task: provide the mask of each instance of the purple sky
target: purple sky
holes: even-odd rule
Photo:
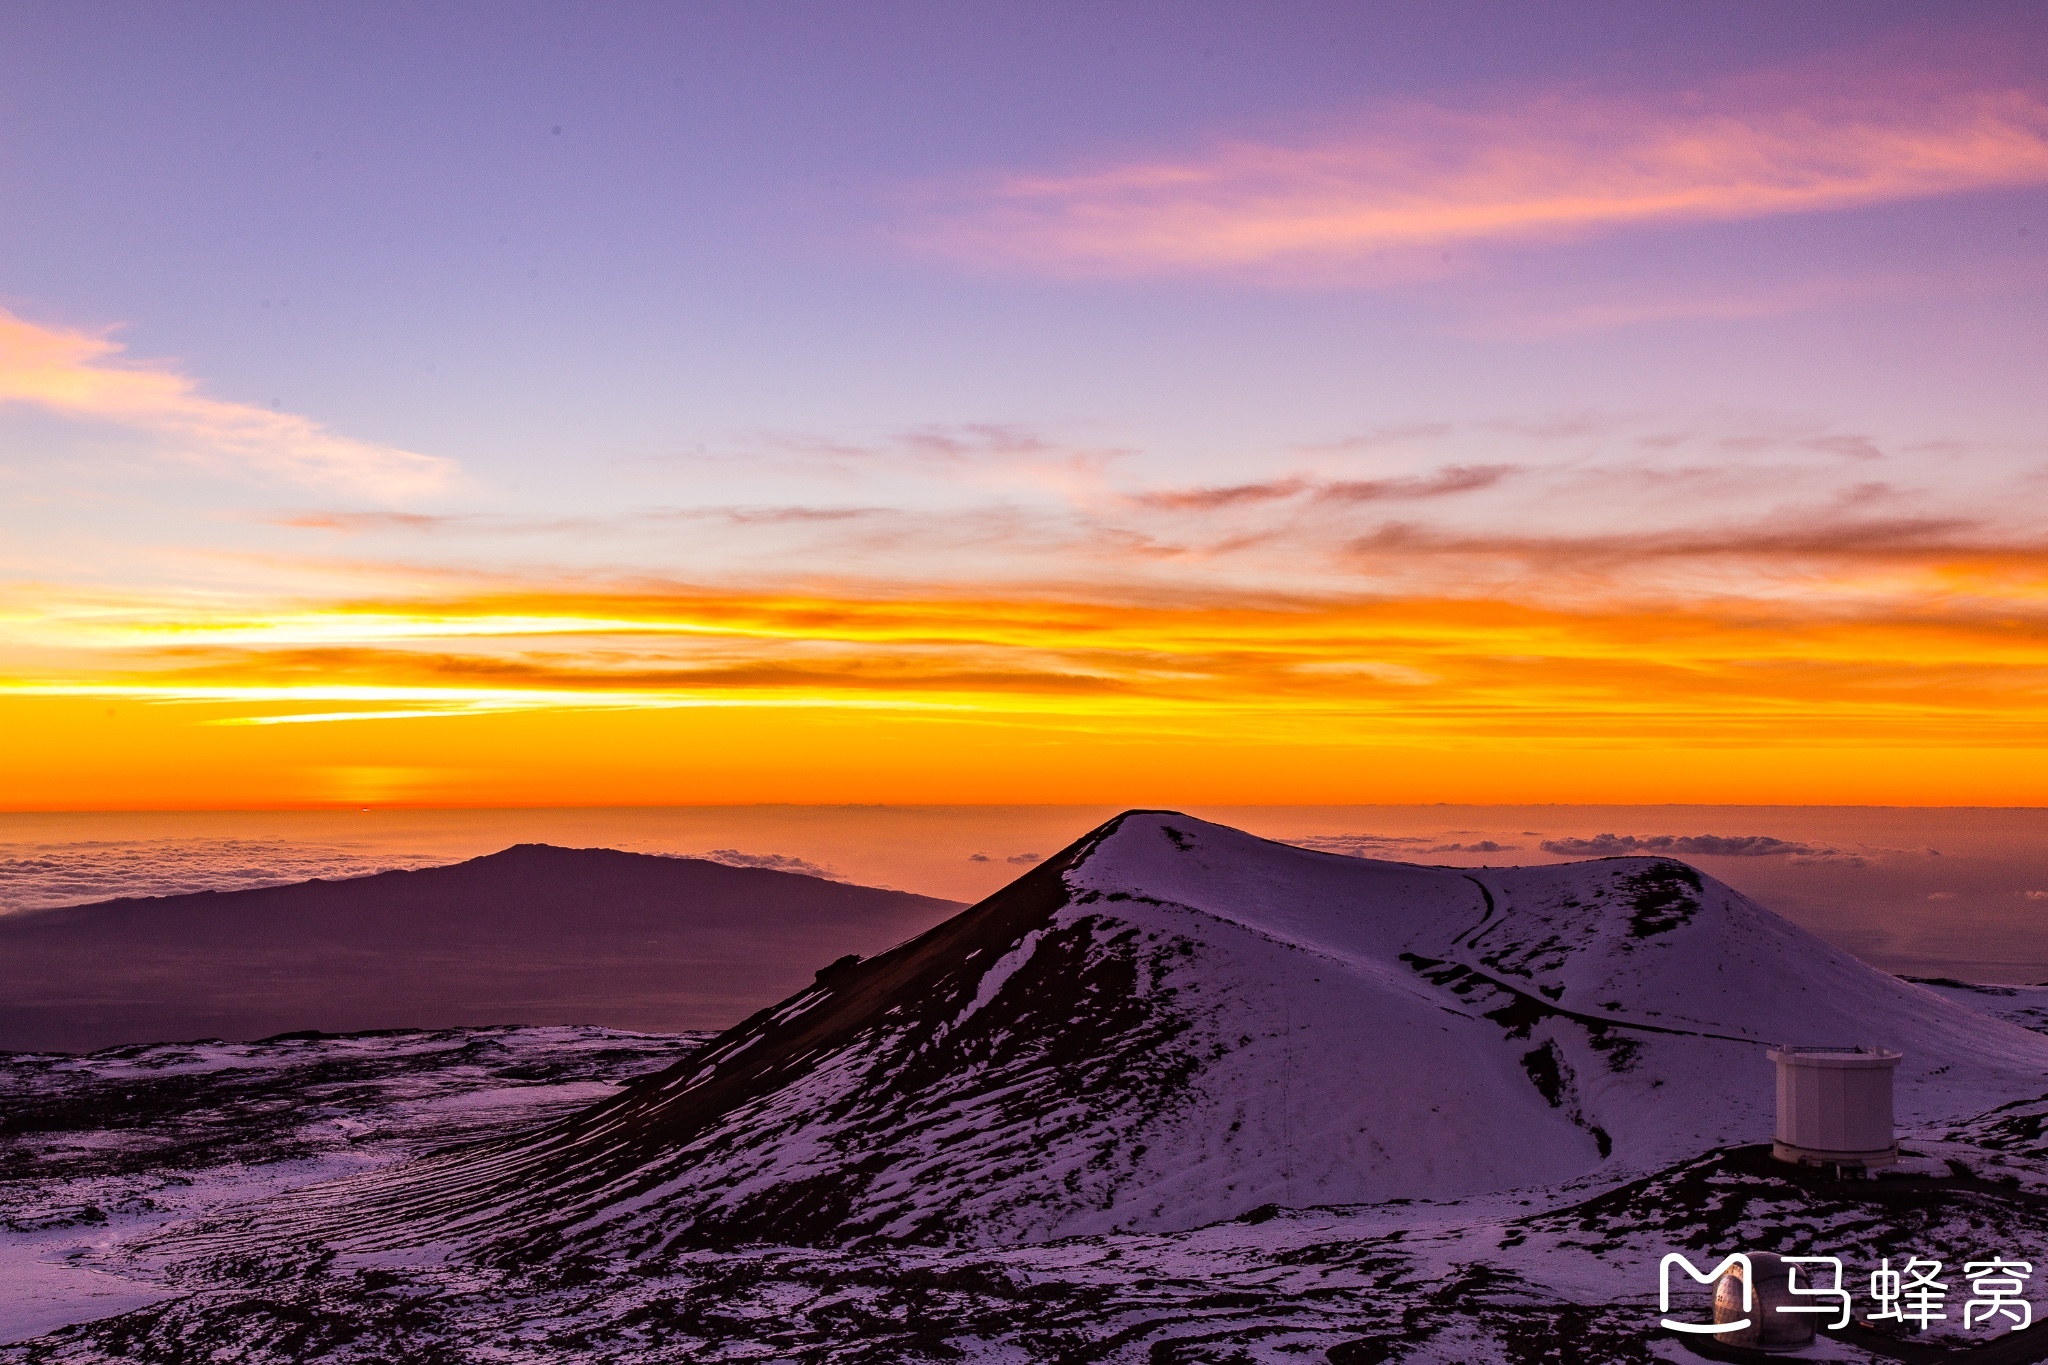
[[[0,295],[35,321],[120,330],[131,357],[171,358],[217,394],[310,414],[346,433],[506,471],[673,452],[769,429],[836,436],[950,422],[1023,422],[1231,460],[1397,422],[1658,406],[1767,409],[1825,422],[2016,437],[2033,430],[2012,389],[2038,374],[2038,329],[2013,294],[2039,291],[2036,188],[1733,223],[1684,224],[1494,255],[1471,274],[1393,289],[1267,289],[1214,277],[1061,282],[1033,274],[962,270],[892,245],[889,229],[921,189],[979,175],[1189,153],[1218,136],[1281,140],[1404,99],[1466,109],[1554,91],[1656,100],[1733,75],[1868,52],[2041,53],[2048,17],[2032,5],[977,5],[923,5],[132,5],[17,8],[0,64],[6,123]],[[1547,329],[1590,302],[1613,318],[1732,293],[1778,315],[1603,328],[1555,339]],[[2020,282],[1869,297],[1875,279],[2003,272]]]
[[[414,620],[360,636],[307,604],[519,594],[519,621],[566,619],[546,674],[577,653],[669,678],[694,668],[698,608],[651,607],[681,644],[616,643],[616,621],[550,593],[807,594],[1220,607],[1282,592],[1326,604],[1481,602],[1513,611],[1736,612],[1763,601],[1809,624],[1858,619],[1951,634],[1839,646],[1855,663],[1756,704],[1806,706],[1873,670],[1978,661],[2021,638],[1984,625],[2039,613],[2048,486],[2043,369],[2048,313],[2048,11],[2037,4],[1701,4],[15,5],[0,68],[0,686],[80,688],[162,665],[232,671],[261,647],[336,648],[380,679],[418,673],[364,655],[401,634],[436,669],[467,647]],[[1143,649],[1109,662],[1052,644],[947,637],[973,678],[1077,674],[1146,694],[1170,673]],[[1412,697],[1452,675],[1334,624],[1306,678],[1363,677]],[[868,660],[881,645],[754,625],[746,666],[795,677],[819,651]],[[2021,650],[1980,693],[1994,710],[2029,686],[2039,662]],[[144,645],[204,627],[242,653],[150,656]],[[1520,653],[1485,642],[1472,668]],[[1605,636],[1574,667],[1607,667]]]

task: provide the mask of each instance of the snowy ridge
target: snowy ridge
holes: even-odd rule
[[[686,1061],[552,1127],[302,1191],[282,1203],[209,1226],[198,1240],[216,1251],[312,1240],[356,1255],[409,1248],[507,1266],[569,1252],[632,1256],[743,1244],[1000,1246],[1078,1235],[1175,1232],[1261,1209],[1457,1198],[1649,1171],[1713,1148],[1768,1138],[1771,1082],[1761,1045],[1782,1040],[1882,1044],[1907,1053],[1898,1080],[1902,1121],[1956,1120],[2044,1090],[2048,1040],[1866,967],[1679,862],[1641,856],[1540,868],[1467,871],[1356,859],[1280,845],[1169,812],[1133,812],[1112,821],[989,899],[879,958],[826,971],[812,987],[732,1029]]]

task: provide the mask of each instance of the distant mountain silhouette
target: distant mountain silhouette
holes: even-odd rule
[[[792,873],[615,851],[526,844],[450,866],[251,890],[121,900],[0,917],[0,1050],[84,1051],[117,1044],[211,1037],[250,1039],[306,1030],[333,1032],[500,1023],[590,1023],[648,1031],[723,1028],[810,983],[818,966],[850,953],[873,954],[927,929],[961,907],[952,902]]]

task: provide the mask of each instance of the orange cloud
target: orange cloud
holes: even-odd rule
[[[1891,603],[1755,599],[1674,606],[1539,606],[1496,598],[1203,596],[1151,601],[1081,593],[752,593],[651,585],[635,590],[501,590],[313,605],[98,599],[67,611],[9,608],[17,652],[0,677],[0,718],[9,726],[12,800],[42,806],[319,804],[335,770],[392,766],[443,774],[403,799],[492,804],[830,800],[1144,800],[1635,799],[1985,801],[2048,801],[2039,750],[2048,734],[2048,556],[1930,558]]]
[[[1980,756],[1951,763],[1942,800],[2048,801],[2048,766],[2022,763],[2048,729],[2048,541],[2040,537],[2038,452],[1940,448],[1949,473],[1915,485],[1899,451],[1855,431],[1660,424],[1582,413],[1545,421],[1376,434],[1290,454],[1302,464],[1258,481],[1087,487],[1070,498],[915,508],[693,507],[556,519],[316,512],[288,519],[327,546],[337,531],[404,534],[424,562],[213,555],[189,587],[0,586],[0,719],[14,740],[8,786],[36,803],[266,803],[324,799],[338,770],[435,773],[403,800],[476,802],[798,800],[1186,800],[1561,799],[1932,800],[1912,779],[1936,751]],[[516,575],[432,555],[541,533],[598,553]],[[656,571],[619,541],[630,532],[704,546],[707,569]],[[1009,459],[1005,450],[937,448],[932,460]],[[1375,787],[1396,750],[1420,777]],[[1441,437],[1449,448],[1380,455],[1381,446]],[[1130,786],[1138,772],[1177,774],[1168,787]]]
[[[120,362],[123,346],[100,335],[37,325],[0,309],[0,404],[29,404],[73,418],[114,423],[139,430],[182,459],[208,467],[390,500],[437,492],[451,481],[456,467],[448,460],[341,436],[308,418],[203,395],[195,381],[164,366]]]
[[[1831,210],[2048,181],[2048,103],[2022,89],[1955,89],[1866,97],[1816,94],[1793,80],[1748,80],[1695,107],[1661,108],[1563,94],[1490,111],[1460,111],[1418,104],[1385,108],[1348,131],[1292,142],[1224,140],[1197,154],[1071,173],[1002,175],[930,208],[910,239],[924,249],[973,263],[1063,274],[1116,276],[1211,271],[1367,281],[1439,272],[1445,249],[1471,244],[1568,239],[1632,226],[1743,219]]]
[[[1771,745],[1811,734],[1905,746],[1944,738],[2037,746],[2048,705],[2048,650],[2038,605],[2020,609],[2038,628],[2016,629],[2015,610],[1833,613],[1791,603],[1656,610],[1542,608],[1495,600],[1279,600],[1142,605],[1046,595],[958,598],[759,595],[676,591],[624,594],[533,592],[221,616],[197,609],[98,617],[90,630],[71,630],[75,672],[16,677],[0,689],[18,696],[90,696],[228,707],[217,719],[264,724],[518,711],[794,708],[963,716],[1052,729],[1115,727],[1134,735],[1324,736],[1333,742],[1399,733],[1472,743],[1530,734],[1703,742],[1736,736]]]

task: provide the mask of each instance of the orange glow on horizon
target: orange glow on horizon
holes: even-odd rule
[[[315,25],[290,41],[304,101],[144,49],[114,61],[82,26],[23,104],[20,257],[0,326],[0,810],[93,810],[866,802],[1044,804],[1853,802],[2048,805],[2048,457],[2037,363],[2047,311],[2048,94],[2035,15],[1832,10],[1790,36],[1742,17],[1613,23],[1597,14],[1472,24],[1453,12],[1338,7],[1293,23],[1252,13],[1117,15],[1118,40],[1077,63],[1070,31],[959,14],[913,43],[858,32],[795,53],[768,27],[713,26],[683,72],[650,35],[644,117],[614,118],[634,77],[575,58],[585,114],[445,120],[446,81],[407,79],[366,119],[359,54]],[[1006,97],[963,111],[930,65],[953,42],[1017,63]],[[455,72],[479,109],[531,107],[533,83],[513,49]],[[79,118],[77,92],[134,61],[105,117]],[[870,58],[904,98],[866,99]]]
[[[8,733],[18,736],[12,809],[432,804],[713,804],[740,801],[1036,802],[1690,800],[2033,804],[2048,798],[2033,755],[2048,732],[2048,638],[1988,612],[1822,612],[1806,607],[1558,608],[1458,599],[1134,605],[1051,597],[865,598],[776,594],[507,592],[466,598],[207,611],[140,604],[17,621],[17,634],[41,643],[44,665],[0,681]]]

